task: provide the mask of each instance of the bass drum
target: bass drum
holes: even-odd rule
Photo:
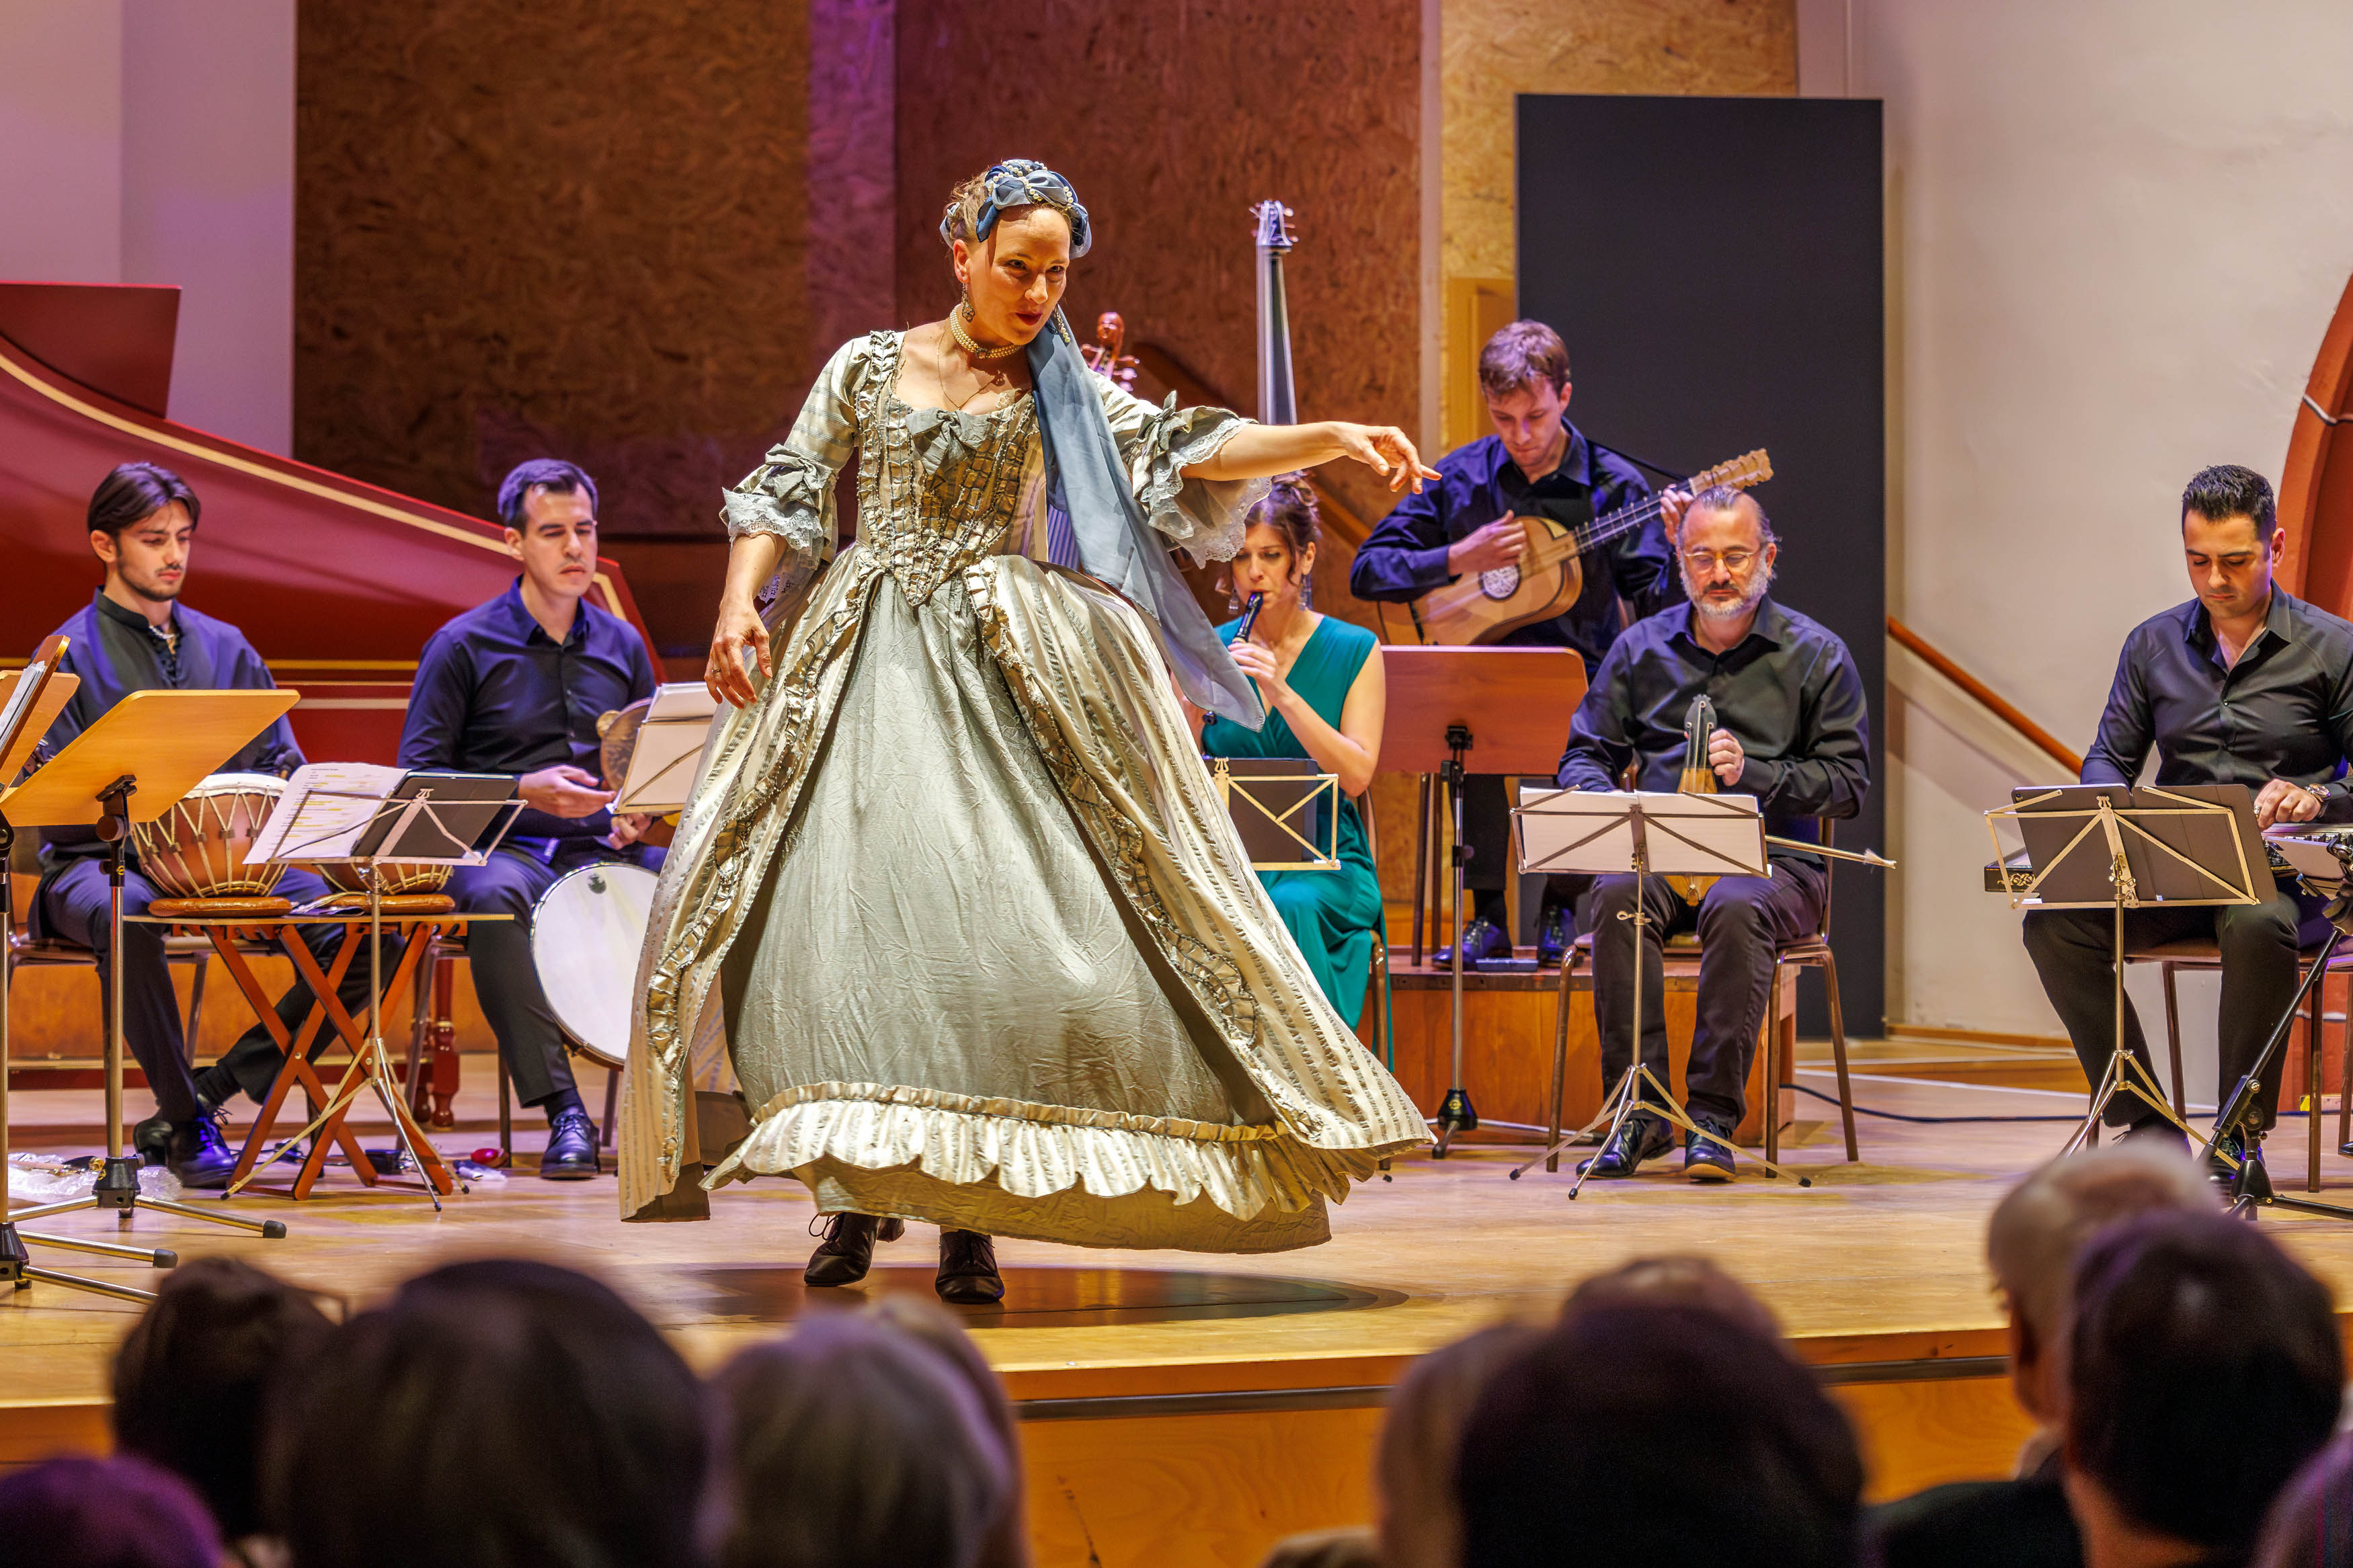
[[[634,865],[617,863],[584,866],[557,879],[533,908],[531,940],[533,966],[558,1025],[583,1054],[614,1069],[626,1067],[635,1002],[635,980],[658,879],[654,872]]]

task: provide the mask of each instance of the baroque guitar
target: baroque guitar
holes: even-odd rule
[[[1491,642],[1521,626],[1564,614],[1576,603],[1583,589],[1582,556],[1590,550],[1644,526],[1661,515],[1661,501],[1654,495],[1571,529],[1537,514],[1523,514],[1529,542],[1520,560],[1512,565],[1459,579],[1404,603],[1377,603],[1385,642],[1459,647]],[[1773,477],[1768,454],[1761,447],[1690,477],[1681,488],[1690,495],[1716,485],[1746,489]]]

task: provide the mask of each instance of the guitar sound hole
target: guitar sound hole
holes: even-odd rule
[[[1480,575],[1480,584],[1482,593],[1491,599],[1501,600],[1510,597],[1517,589],[1521,583],[1520,571],[1516,564],[1482,572]]]

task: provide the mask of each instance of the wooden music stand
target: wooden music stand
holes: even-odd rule
[[[1483,773],[1555,776],[1573,712],[1587,690],[1582,657],[1569,649],[1501,647],[1440,647],[1386,645],[1382,648],[1388,699],[1379,769],[1421,774],[1415,876],[1414,962],[1421,963],[1425,902],[1430,899],[1430,849],[1434,835],[1432,775],[1444,782],[1454,836],[1451,854],[1453,912],[1451,1087],[1440,1109],[1435,1157],[1443,1158],[1453,1135],[1477,1128],[1477,1117],[1462,1081],[1462,979],[1466,851],[1462,842],[1462,790],[1466,754],[1475,750]]]
[[[282,1237],[285,1226],[141,1196],[136,1162],[123,1154],[122,1088],[122,880],[130,825],[156,819],[300,700],[298,692],[275,689],[227,691],[151,689],[127,695],[18,787],[0,795],[0,812],[31,826],[93,826],[108,847],[110,911],[109,1017],[104,1044],[107,1157],[90,1197],[24,1210],[14,1217],[24,1219],[94,1208],[111,1210],[124,1226],[140,1207]]]

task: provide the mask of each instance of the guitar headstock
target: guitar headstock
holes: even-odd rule
[[[1269,200],[1256,205],[1251,209],[1255,224],[1255,244],[1261,253],[1285,253],[1293,247],[1294,240],[1288,225],[1293,215],[1291,209],[1277,201]]]
[[[1720,486],[1744,489],[1772,479],[1773,471],[1767,449],[1757,448],[1740,457],[1715,466],[1694,477],[1688,485],[1692,493],[1696,494],[1702,489]]]

